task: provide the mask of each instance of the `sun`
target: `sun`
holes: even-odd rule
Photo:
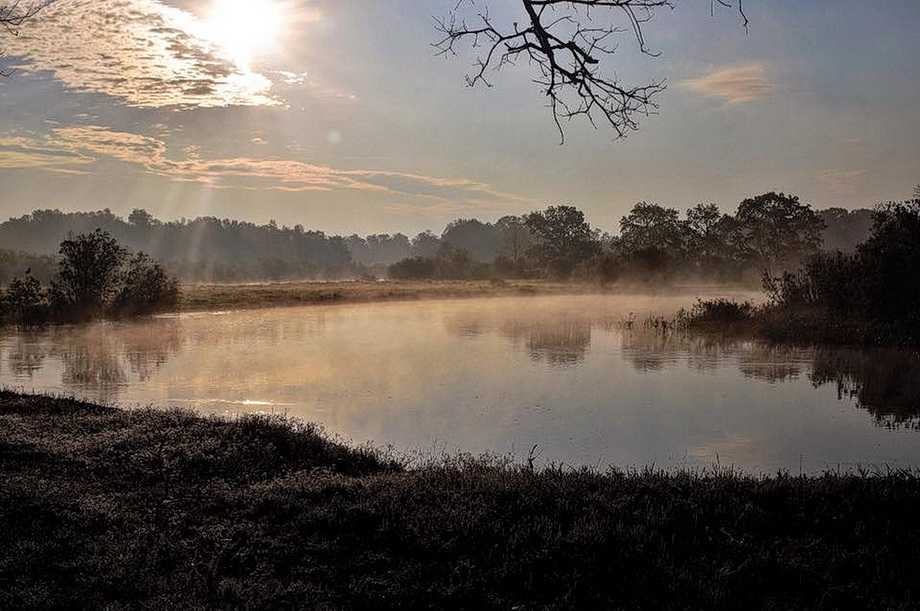
[[[270,51],[277,43],[283,20],[280,7],[276,0],[214,0],[210,11],[203,24],[206,37],[220,47],[236,63],[241,67],[247,69],[256,57]]]

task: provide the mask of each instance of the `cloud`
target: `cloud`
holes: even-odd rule
[[[715,70],[702,77],[682,81],[680,85],[700,95],[724,99],[730,105],[752,102],[771,95],[776,86],[768,79],[766,67],[762,64],[747,64],[738,66],[727,67]]]
[[[33,72],[50,71],[70,89],[103,93],[117,98],[134,107],[210,107],[236,105],[275,105],[281,103],[269,93],[273,82],[266,77],[237,64],[204,35],[200,19],[186,11],[168,6],[157,0],[59,0],[44,11],[17,37],[9,37],[3,50],[6,55],[18,59],[20,69]]]
[[[40,168],[61,172],[68,170],[75,171],[72,166],[81,166],[95,162],[93,158],[72,151],[62,150],[58,147],[50,147],[41,142],[25,136],[9,136],[0,138],[0,169],[17,169]]]
[[[293,192],[350,190],[387,195],[399,201],[395,206],[414,206],[418,209],[447,208],[505,210],[531,204],[527,199],[497,190],[485,183],[463,178],[443,178],[411,173],[366,169],[343,169],[291,159],[238,157],[209,159],[203,158],[197,149],[184,149],[180,157],[171,157],[166,143],[154,137],[111,130],[102,126],[81,125],[54,128],[45,136],[19,136],[0,139],[0,168],[42,169],[59,172],[96,162],[113,161],[136,165],[145,172],[178,182],[193,182],[216,188],[231,188]]]

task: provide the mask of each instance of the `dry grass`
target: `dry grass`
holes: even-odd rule
[[[603,288],[595,284],[580,284],[531,280],[511,280],[507,281],[394,281],[282,282],[239,284],[190,284],[181,286],[180,310],[213,310],[342,303],[451,298],[560,294],[577,294],[603,292]]]
[[[0,393],[0,608],[23,608],[600,609],[910,609],[920,600],[919,530],[920,477],[906,472],[854,475],[749,477],[729,471],[687,473],[538,469],[458,456],[408,468],[368,448],[349,448],[329,440],[316,427],[278,418],[207,419],[182,411],[121,411],[68,400]]]
[[[665,295],[710,292],[731,288],[746,292],[746,287],[728,287],[724,285],[698,284],[650,286],[646,284],[608,284],[538,280],[407,280],[403,281],[347,281],[325,282],[307,281],[228,284],[182,284],[179,308],[184,311],[222,310],[326,304],[411,300],[556,295],[618,294]]]

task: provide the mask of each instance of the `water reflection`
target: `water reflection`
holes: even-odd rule
[[[47,345],[34,341],[26,332],[14,335],[7,353],[9,367],[14,377],[19,378],[31,378],[36,371],[40,370],[43,366],[47,350]]]
[[[76,393],[91,391],[93,399],[108,403],[117,402],[121,390],[130,384],[147,382],[180,348],[180,325],[177,319],[164,318],[135,323],[106,323],[77,326],[54,326],[43,329],[25,329],[14,333],[6,341],[0,336],[0,356],[4,353],[2,346],[7,343],[6,357],[14,382],[18,385],[35,387],[32,382],[45,383],[40,374],[46,366],[60,374],[60,386],[48,389]]]
[[[902,426],[920,429],[920,353],[889,349],[877,349],[871,350],[819,348],[815,350],[810,378],[816,386],[828,384],[836,385],[838,396],[854,398],[860,407],[869,411],[880,425],[896,428]]]
[[[187,405],[207,411],[244,411],[282,409],[356,439],[416,448],[440,442],[471,451],[516,451],[540,442],[547,457],[575,464],[721,460],[745,465],[797,467],[802,453],[820,456],[824,464],[871,459],[920,464],[916,438],[882,437],[920,428],[920,355],[906,351],[786,347],[733,338],[648,329],[622,321],[672,312],[693,298],[635,300],[627,297],[532,298],[297,308],[175,317],[27,331],[6,330],[0,337],[0,385],[80,395],[96,401]]]
[[[592,328],[600,322],[575,313],[547,313],[519,311],[517,316],[510,317],[503,311],[482,312],[473,310],[451,318],[445,321],[446,328],[457,337],[471,339],[490,334],[497,335],[509,341],[514,348],[525,350],[533,361],[563,367],[577,365],[583,361],[590,347]]]
[[[515,348],[524,347],[533,360],[560,367],[573,366],[583,362],[591,349],[592,329],[619,337],[623,359],[637,371],[647,373],[662,372],[670,367],[684,366],[700,372],[713,371],[733,362],[745,378],[773,384],[788,382],[806,378],[816,387],[835,384],[839,399],[853,399],[858,407],[869,411],[881,426],[920,428],[920,355],[915,352],[897,349],[789,346],[710,333],[694,333],[671,329],[649,328],[633,322],[634,314],[626,319],[602,315],[593,317],[590,313],[563,316],[518,314],[517,318],[507,318],[505,313],[483,317],[481,313],[465,312],[446,322],[446,327],[459,338],[474,339],[491,333],[508,339]]]

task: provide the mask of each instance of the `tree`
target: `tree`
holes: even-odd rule
[[[562,205],[549,207],[543,211],[532,212],[525,217],[525,225],[535,238],[535,243],[531,250],[550,273],[562,276],[568,276],[577,264],[590,258],[599,252],[599,245],[590,226],[585,220],[583,212],[572,206]]]
[[[40,282],[27,270],[23,276],[18,276],[12,280],[5,294],[0,295],[0,320],[7,316],[21,324],[34,324],[44,322],[47,316],[47,295]]]
[[[61,243],[59,252],[60,258],[58,276],[52,287],[53,300],[56,307],[74,317],[81,318],[91,317],[101,313],[114,295],[120,276],[121,268],[127,253],[110,234],[100,229],[90,233],[71,237]]]
[[[736,216],[747,257],[770,273],[777,268],[789,269],[817,250],[821,243],[824,224],[808,204],[801,203],[798,197],[781,193],[772,192],[744,200],[739,206]]]
[[[30,2],[24,2],[21,0],[11,0],[4,3],[0,3],[0,34],[4,31],[11,36],[18,36],[20,27],[39,13],[44,8],[55,0],[45,0]],[[11,75],[13,71],[0,69],[0,77],[7,77]]]
[[[491,85],[487,72],[518,63],[527,64],[535,70],[534,81],[547,97],[553,120],[563,142],[565,136],[562,122],[581,117],[596,127],[598,121],[605,123],[620,137],[638,128],[637,117],[650,114],[657,109],[656,97],[666,88],[664,80],[636,86],[623,84],[615,77],[601,71],[601,59],[613,55],[616,49],[615,37],[627,29],[632,31],[641,52],[651,56],[657,56],[646,45],[643,26],[652,19],[655,9],[673,6],[675,0],[520,0],[522,11],[510,25],[496,23],[490,15],[487,4],[474,11],[476,16],[466,17],[467,7],[476,7],[475,2],[461,0],[447,16],[436,20],[436,29],[441,37],[434,45],[439,55],[455,55],[463,43],[482,49],[466,79],[468,86]],[[628,29],[619,25],[612,17],[605,23],[601,17],[612,14],[616,8]],[[711,5],[732,6],[732,0],[711,0]],[[748,22],[740,0],[737,6],[746,29]]]
[[[429,230],[427,230],[416,235],[411,241],[411,256],[416,257],[431,258],[437,254],[441,246],[441,239]]]
[[[688,242],[687,246],[688,256],[695,261],[703,272],[724,272],[734,263],[737,257],[736,235],[737,231],[737,221],[729,215],[723,214],[715,204],[699,204],[687,211],[686,229]]]
[[[458,219],[448,224],[441,236],[441,240],[466,251],[476,260],[490,262],[499,254],[499,242],[498,233],[493,225],[489,223],[484,223],[476,219]]]
[[[686,235],[685,228],[679,218],[678,210],[663,207],[657,204],[650,204],[646,202],[639,202],[633,208],[620,222],[620,247],[626,256],[638,251],[653,248],[658,249],[672,258],[682,255],[685,249]]]
[[[818,216],[825,223],[825,228],[822,233],[822,249],[830,251],[854,252],[858,244],[866,240],[873,224],[873,211],[866,209],[859,209],[851,211],[840,208],[833,207],[817,212]]]
[[[920,267],[920,199],[901,203],[891,203],[879,206],[874,215],[874,222],[869,239],[857,247],[857,254],[863,270],[859,281],[864,288],[872,315],[883,321],[907,323],[905,331],[909,328],[915,333],[920,333],[920,284],[917,280],[917,271]]]
[[[134,208],[128,217],[128,222],[136,227],[145,228],[149,227],[156,222],[152,214],[145,210]]]
[[[518,265],[524,257],[526,253],[533,245],[533,237],[523,218],[516,216],[506,216],[499,219],[495,225],[499,235],[499,251],[501,255],[508,257],[514,265]]]

